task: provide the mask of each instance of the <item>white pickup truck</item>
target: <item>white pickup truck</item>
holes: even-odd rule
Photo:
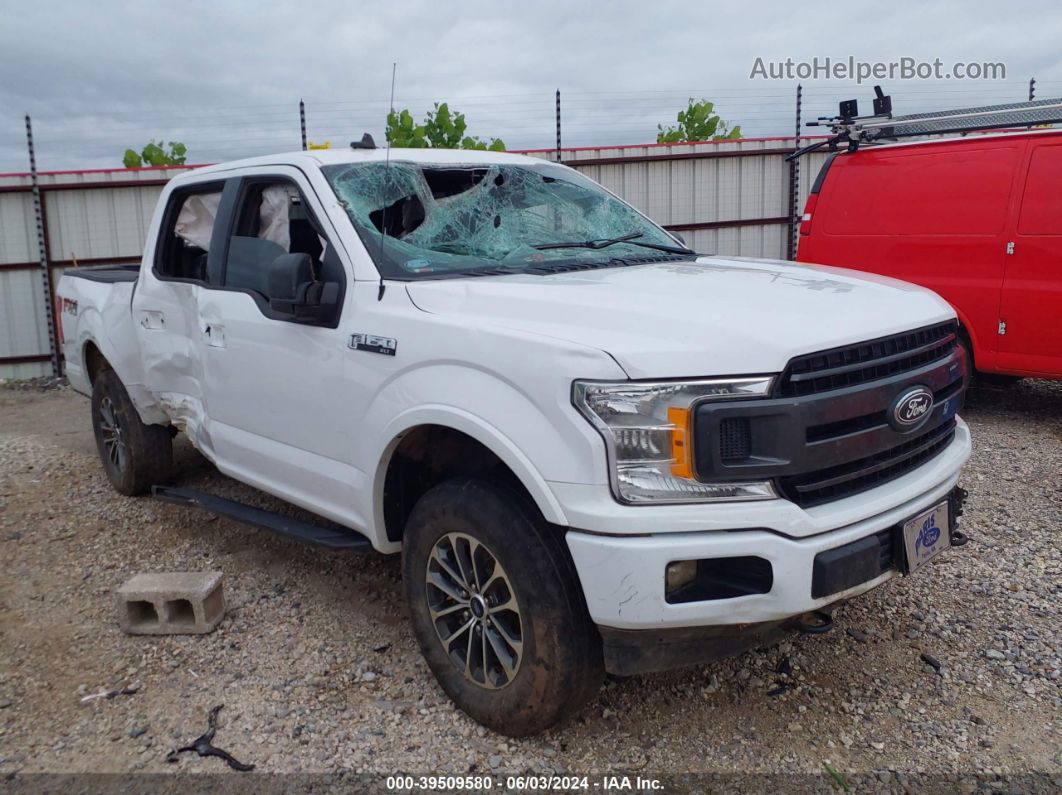
[[[827,631],[833,606],[914,569],[965,538],[956,528],[964,493],[957,483],[971,443],[959,416],[967,370],[952,309],[932,292],[898,281],[785,262],[700,255],[587,177],[564,166],[506,153],[375,149],[365,141],[346,150],[285,154],[202,168],[173,179],[161,195],[140,267],[68,271],[58,286],[67,373],[74,388],[92,397],[92,420],[104,469],[116,490],[190,504],[324,546],[402,554],[405,594],[418,644],[444,691],[475,720],[512,736],[539,731],[570,715],[595,694],[605,671],[625,675],[709,661],[798,632]],[[172,436],[181,431],[222,473],[323,517],[314,524],[169,484]]]

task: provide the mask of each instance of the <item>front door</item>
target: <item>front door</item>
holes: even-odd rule
[[[1031,142],[1023,193],[1012,237],[1013,252],[1007,256],[1000,310],[1001,328],[998,363],[1001,369],[1062,376],[1062,141],[1053,137],[1040,143]]]
[[[333,241],[338,239],[330,226],[310,185],[295,167],[272,167],[243,175],[232,195],[222,266],[199,298],[199,336],[210,437],[218,467],[232,476],[348,525],[365,526],[361,517],[355,515],[354,491],[361,476],[351,465],[355,436],[347,417],[352,415],[343,381],[347,342],[337,316],[316,324],[299,322],[271,308],[268,270],[275,258],[286,253],[307,253],[314,259],[314,270],[321,281],[337,281],[348,295],[351,277]]]

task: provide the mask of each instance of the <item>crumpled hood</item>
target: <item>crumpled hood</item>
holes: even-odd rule
[[[497,325],[587,345],[609,353],[632,379],[779,373],[791,357],[916,328],[953,317],[953,310],[932,292],[905,282],[843,269],[736,257],[703,257],[685,262],[669,262],[547,275],[513,275],[410,282],[406,287],[413,302],[420,309],[429,313],[456,315],[484,328]]]

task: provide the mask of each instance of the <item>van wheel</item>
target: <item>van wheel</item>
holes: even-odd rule
[[[470,717],[495,731],[514,737],[537,733],[572,716],[597,693],[604,675],[600,637],[588,614],[576,573],[561,536],[517,491],[473,478],[458,478],[433,487],[415,504],[406,526],[402,556],[404,585],[414,632],[427,663],[444,691]]]
[[[143,424],[116,372],[108,369],[98,374],[93,384],[91,407],[92,422],[98,452],[106,474],[113,487],[121,494],[132,496],[146,493],[152,485],[166,482],[170,476],[172,467],[172,440],[168,426]]]
[[[1021,376],[982,372],[976,370],[972,344],[965,330],[960,330],[958,345],[964,349],[966,356],[968,371],[967,386],[973,382],[979,385],[1008,386],[1015,384],[1023,380]]]

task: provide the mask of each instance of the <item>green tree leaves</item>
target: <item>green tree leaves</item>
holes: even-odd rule
[[[729,129],[728,123],[713,113],[715,104],[706,100],[695,101],[690,97],[687,109],[677,113],[678,126],[672,127],[658,126],[657,143],[668,143],[736,139],[741,137],[740,125]]]
[[[467,124],[464,114],[450,110],[448,103],[434,103],[434,110],[428,111],[422,124],[417,124],[408,110],[404,109],[399,112],[393,110],[387,115],[386,138],[390,146],[398,148],[435,148],[504,151],[506,147],[501,139],[493,138],[488,144],[477,137],[466,135]]]
[[[126,168],[137,168],[149,166],[185,165],[187,150],[183,143],[172,141],[168,142],[169,151],[164,148],[163,140],[157,142],[151,141],[138,153],[132,149],[126,149],[123,158],[123,163]]]

